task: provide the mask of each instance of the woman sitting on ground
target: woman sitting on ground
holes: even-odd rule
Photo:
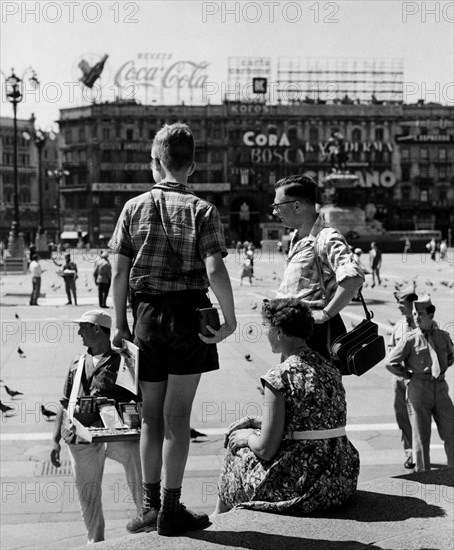
[[[342,504],[355,493],[359,471],[359,454],[345,434],[346,414],[345,392],[339,371],[305,343],[313,331],[313,320],[310,308],[298,300],[291,298],[268,301],[263,304],[263,322],[273,352],[282,354],[284,362],[269,371],[261,378],[264,389],[263,418],[246,417],[230,425],[226,437],[227,453],[220,476],[218,500],[214,515],[225,512],[235,507],[295,515],[302,515]]]

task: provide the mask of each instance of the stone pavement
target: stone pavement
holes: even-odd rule
[[[11,416],[2,416],[0,423],[1,461],[1,518],[0,545],[3,550],[61,549],[78,547],[86,542],[67,452],[63,451],[63,468],[53,469],[49,462],[52,422],[46,422],[38,409],[41,402],[51,409],[60,396],[70,359],[82,350],[76,326],[70,321],[80,316],[83,311],[97,307],[96,287],[92,283],[93,258],[77,253],[75,257],[81,271],[78,283],[79,306],[67,306],[61,279],[56,274],[56,266],[46,261],[40,307],[28,307],[29,275],[1,276],[1,337],[0,380],[25,394],[15,399],[9,398],[2,387],[0,399],[14,409]],[[261,397],[257,389],[260,375],[277,362],[261,333],[260,300],[274,295],[283,265],[277,258],[260,258],[256,263],[256,278],[253,286],[239,287],[239,268],[234,256],[228,256],[227,265],[233,282],[239,325],[237,332],[219,346],[221,370],[203,376],[194,404],[191,425],[208,436],[192,443],[183,488],[183,501],[190,508],[211,513],[215,502],[217,478],[224,453],[222,444],[225,427],[239,416],[260,413]],[[392,477],[408,473],[403,467],[403,454],[392,406],[391,377],[380,365],[361,378],[349,377],[344,381],[348,404],[348,434],[361,455],[361,491],[368,491],[368,483],[378,479],[378,488],[392,485],[396,491]],[[399,318],[392,293],[394,282],[415,279],[420,293],[430,289],[437,308],[437,321],[453,334],[453,289],[447,285],[452,281],[452,263],[433,263],[415,255],[404,261],[400,255],[385,255],[383,260],[385,283],[379,288],[365,287],[364,294],[384,335]],[[125,523],[135,512],[120,468],[107,460],[103,486],[103,502],[106,520],[106,540],[113,541],[125,535]],[[241,524],[244,512],[234,512],[217,520],[214,526],[227,533],[237,520],[242,531],[250,531],[249,517]],[[447,461],[439,436],[433,429],[431,451],[433,468],[442,468]],[[347,324],[358,322],[364,314],[356,303],[344,310]],[[301,537],[299,523],[285,523],[284,534]],[[267,532],[267,515],[260,515],[254,530]],[[362,548],[365,543],[352,529],[353,548]],[[423,489],[416,486],[415,492],[407,495],[424,502]],[[245,548],[253,548],[254,535],[244,535]],[[425,525],[426,515],[415,516],[415,527]],[[239,533],[227,543],[239,546],[243,534]],[[196,544],[218,544],[218,539],[200,539]],[[449,370],[449,383],[453,394],[453,368]],[[153,536],[153,546],[160,544],[162,537]],[[27,356],[21,359],[17,353],[19,345]],[[358,520],[357,527],[367,528],[367,521]],[[311,531],[309,539],[317,540],[322,537]],[[405,522],[401,524],[403,534],[409,525]],[[269,533],[279,534],[276,524]],[[194,535],[173,541],[194,539]],[[257,540],[262,543],[265,536],[257,535]]]
[[[235,510],[216,517],[207,529],[178,537],[162,537],[154,533],[131,535],[93,545],[95,550],[144,550],[151,547],[155,550],[210,550],[219,549],[254,550],[447,550],[453,549],[454,496],[454,467],[436,471],[376,480],[361,485],[349,504],[343,507],[306,517],[290,517],[246,510]]]

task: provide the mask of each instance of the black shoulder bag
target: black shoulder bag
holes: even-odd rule
[[[385,342],[383,336],[378,335],[378,325],[371,321],[373,314],[367,308],[361,292],[359,290],[358,294],[361,300],[366,316],[361,322],[350,331],[336,338],[332,343],[328,341],[329,352],[333,361],[340,362],[342,366],[342,375],[349,375],[354,374],[358,376],[362,375],[376,365],[385,357],[386,353]],[[325,287],[323,277],[323,272],[319,263],[318,253],[316,249],[317,241],[314,246],[314,256],[320,280],[320,287],[325,297],[326,295]],[[328,327],[328,340],[330,332]]]
[[[367,308],[361,292],[358,292],[359,296],[363,305],[366,317],[360,323],[347,333],[336,338],[330,347],[330,353],[333,358],[341,362],[344,374],[353,374],[360,376],[369,370],[381,361],[386,356],[385,342],[383,336],[378,335],[378,325],[371,321],[373,315]]]

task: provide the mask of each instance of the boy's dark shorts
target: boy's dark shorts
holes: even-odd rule
[[[196,309],[212,307],[211,303],[206,292],[202,291],[189,290],[158,295],[142,294],[133,295],[134,329],[134,342],[139,348],[139,380],[153,382],[167,381],[169,374],[176,375],[198,374],[219,369],[219,363],[217,349],[215,344],[206,344],[198,337],[199,327],[199,321]]]

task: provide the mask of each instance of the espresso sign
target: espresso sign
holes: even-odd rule
[[[114,77],[115,86],[121,87],[134,85],[144,89],[148,92],[153,94],[153,99],[167,102],[169,92],[172,99],[176,99],[173,92],[184,97],[186,91],[190,95],[195,92],[200,94],[208,78],[207,70],[209,65],[208,61],[174,60],[172,54],[138,54],[137,58],[128,60],[121,64]]]

